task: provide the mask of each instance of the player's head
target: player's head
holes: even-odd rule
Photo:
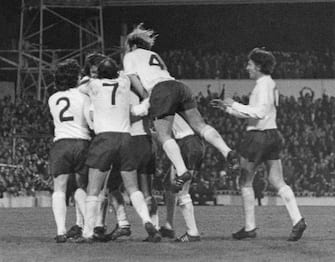
[[[85,59],[84,72],[85,75],[90,77],[95,78],[97,77],[97,68],[101,61],[105,59],[106,57],[106,56],[100,53],[94,52],[95,53],[88,54]]]
[[[274,69],[276,64],[276,60],[272,53],[268,51],[264,50],[264,48],[255,48],[249,53],[248,57],[249,61],[248,62],[247,69],[249,73],[251,78],[258,78],[258,74],[261,73],[259,74],[271,75]]]
[[[81,69],[77,61],[73,59],[68,59],[63,62],[58,63],[56,67],[55,78],[55,85],[57,90],[60,91],[64,91],[77,86],[80,77]]]
[[[152,30],[143,28],[143,23],[142,23],[137,26],[136,26],[132,32],[127,35],[126,41],[126,45],[127,51],[131,51],[137,48],[143,48],[141,49],[151,50],[152,46],[153,46],[158,35]]]
[[[101,79],[104,78],[110,79],[114,79],[118,77],[118,74],[119,68],[115,61],[111,58],[109,57],[107,57],[99,63],[97,70],[97,78]]]

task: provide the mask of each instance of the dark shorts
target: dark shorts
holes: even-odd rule
[[[136,165],[138,174],[154,174],[155,170],[155,153],[153,149],[153,143],[151,137],[152,136],[143,135],[139,135],[141,136],[132,136],[132,142],[131,142]]]
[[[97,169],[101,171],[106,171],[110,170],[111,166],[115,165],[119,162],[121,171],[131,171],[136,169],[134,158],[133,150],[131,147],[131,137],[129,133],[108,132],[104,132],[99,134],[95,136],[89,148],[86,164],[89,167]]]
[[[257,130],[247,131],[239,147],[239,151],[242,157],[246,159],[251,162],[255,162],[256,165],[267,160],[275,160],[280,159],[280,151],[283,143],[281,135],[277,129],[270,129],[268,130],[259,131]]]
[[[196,101],[189,87],[182,83],[174,80],[167,81],[161,82],[154,86],[150,98],[150,108],[149,112],[151,117],[154,119],[160,119],[170,115],[174,115],[175,113],[182,112],[189,109],[196,107]]]
[[[89,141],[82,139],[60,139],[55,142],[50,150],[49,157],[49,174],[55,177],[61,174],[73,174],[77,173],[83,175],[87,175],[87,168],[85,165],[86,158],[89,145]]]
[[[188,170],[198,171],[200,169],[204,155],[204,149],[205,151],[204,145],[202,141],[198,136],[194,135],[190,135],[185,137],[181,139],[176,140],[180,148],[183,159]]]

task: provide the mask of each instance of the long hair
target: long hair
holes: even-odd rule
[[[264,74],[268,75],[272,74],[276,64],[276,60],[272,53],[269,51],[267,51],[263,48],[255,48],[249,53],[248,58],[248,59],[252,60],[258,67],[259,65],[260,71]]]
[[[68,59],[63,62],[58,63],[56,67],[55,78],[55,85],[57,90],[60,91],[64,91],[77,86],[81,70],[80,66],[76,60],[72,59]]]
[[[140,48],[151,50],[152,46],[153,46],[158,35],[154,31],[150,29],[146,29],[143,27],[143,23],[140,23],[140,24],[136,26],[132,32],[128,34],[126,40],[126,44],[128,44],[130,48],[131,47],[135,45]]]

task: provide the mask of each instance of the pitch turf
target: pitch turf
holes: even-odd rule
[[[284,207],[257,207],[258,235],[257,239],[236,241],[231,238],[231,233],[239,229],[242,224],[241,208],[237,206],[196,206],[195,210],[199,228],[201,232],[202,241],[195,243],[176,243],[166,240],[160,243],[156,244],[142,242],[145,232],[132,208],[127,208],[132,226],[132,236],[127,240],[105,243],[81,244],[66,243],[58,244],[54,243],[55,227],[51,208],[40,208],[0,209],[0,262],[15,261],[99,261],[143,261],[147,262],[154,261],[239,261],[281,261],[335,261],[335,233],[333,229],[335,224],[335,207],[301,207],[302,211],[308,224],[307,232],[299,242],[287,242],[286,240],[291,229],[291,225]],[[177,212],[176,223],[177,235],[184,233],[185,229],[180,213]],[[74,208],[68,208],[68,227],[74,222]],[[114,225],[113,215],[109,214],[109,232]],[[160,207],[160,216],[161,222],[165,212],[164,207]]]

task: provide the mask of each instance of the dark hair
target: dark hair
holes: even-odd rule
[[[99,79],[104,78],[113,79],[118,77],[118,74],[119,68],[115,61],[112,58],[108,57],[103,60],[102,60],[98,66],[98,77]]]
[[[73,59],[68,59],[63,62],[58,63],[56,67],[55,78],[55,85],[57,90],[59,91],[63,91],[76,87],[78,83],[78,79],[80,75],[81,69],[77,61]]]
[[[137,47],[138,48],[143,48],[141,49],[151,50],[152,46],[152,45],[143,39],[139,37],[134,37],[136,38],[128,39],[127,42],[129,46],[129,47],[133,47],[135,44]]]
[[[263,48],[255,48],[249,53],[248,58],[248,59],[252,60],[255,64],[255,65],[260,67],[260,72],[264,73],[262,74],[270,75],[273,71],[275,67],[276,63],[276,59],[275,58],[271,52],[267,51]]]
[[[106,56],[100,53],[94,52],[95,53],[88,54],[85,59],[84,71],[84,75],[89,76],[90,76],[90,70],[92,66],[98,66],[102,60],[103,60],[107,57]]]

